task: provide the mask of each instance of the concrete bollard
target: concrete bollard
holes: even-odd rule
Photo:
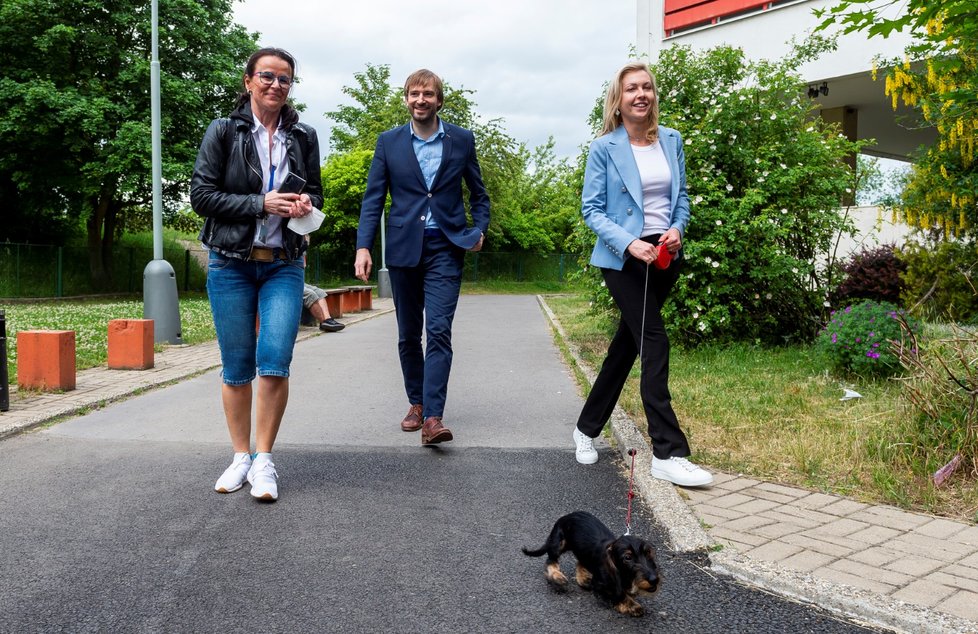
[[[108,365],[109,369],[132,370],[139,370],[154,368],[154,319],[116,319],[108,322]]]
[[[66,390],[75,390],[76,384],[75,331],[33,330],[17,332],[18,369],[17,376],[19,385],[24,388],[34,388],[47,391]]]

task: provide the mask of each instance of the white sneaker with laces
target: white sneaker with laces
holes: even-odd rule
[[[277,484],[277,473],[270,454],[257,454],[247,474],[247,480],[252,486],[251,495],[259,500],[268,501],[274,501],[278,499]]]
[[[656,478],[666,480],[680,486],[690,487],[710,485],[713,481],[713,477],[710,473],[683,457],[673,457],[666,459],[660,459],[652,456],[651,475]]]
[[[582,433],[575,427],[573,435],[576,446],[576,459],[579,464],[595,464],[598,460],[598,453],[594,447],[593,443],[593,439]]]
[[[215,491],[222,493],[230,493],[236,491],[242,487],[246,479],[248,472],[252,465],[252,459],[250,454],[246,452],[235,453],[232,463],[223,473],[217,481],[215,485]]]

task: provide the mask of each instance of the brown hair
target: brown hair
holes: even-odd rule
[[[654,143],[658,134],[659,108],[658,91],[655,78],[646,62],[635,61],[628,63],[618,70],[608,88],[606,95],[604,107],[602,135],[610,133],[622,124],[622,119],[620,111],[620,106],[623,93],[623,82],[625,75],[635,71],[644,71],[648,74],[652,84],[652,101],[648,117],[648,127],[646,131],[646,139]]]
[[[254,52],[248,59],[246,63],[244,76],[242,80],[243,90],[239,95],[235,105],[235,110],[250,102],[250,95],[244,85],[244,77],[250,77],[254,74],[257,63],[262,57],[269,56],[276,57],[286,62],[289,66],[294,80],[296,64],[294,57],[284,49],[273,47],[263,47]],[[297,111],[287,103],[283,105],[281,113],[282,127],[288,131],[299,119]]]
[[[404,97],[406,98],[411,87],[418,86],[425,86],[429,84],[433,85],[439,103],[443,104],[444,100],[444,96],[443,83],[440,77],[431,71],[426,69],[419,69],[408,76],[404,84]]]

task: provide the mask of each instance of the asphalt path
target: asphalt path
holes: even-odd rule
[[[420,448],[419,434],[403,434],[397,425],[406,408],[396,357],[395,328],[392,314],[363,322],[342,332],[314,338],[296,345],[290,404],[274,455],[281,479],[279,503],[261,505],[244,490],[225,496],[212,491],[213,482],[230,460],[216,371],[135,397],[41,431],[0,441],[0,632],[244,632],[845,632],[870,631],[812,607],[781,599],[710,571],[705,556],[669,553],[653,510],[635,498],[631,531],[656,545],[664,580],[659,594],[641,599],[648,613],[639,619],[620,615],[577,586],[558,594],[544,582],[544,561],[521,555],[520,546],[540,546],[557,517],[576,509],[590,511],[622,533],[627,509],[628,467],[602,441],[600,463],[586,468],[575,463],[570,434],[582,401],[570,372],[561,360],[543,315],[532,296],[464,296],[455,323],[455,360],[445,420],[457,440],[437,448]],[[563,570],[572,575],[573,557],[566,555]]]

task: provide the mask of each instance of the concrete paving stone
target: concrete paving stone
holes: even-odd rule
[[[903,556],[890,562],[884,564],[884,568],[920,578],[937,570],[943,566],[943,562],[925,557]]]
[[[741,512],[745,514],[757,514],[776,508],[783,506],[782,504],[760,499],[753,499],[748,502],[739,505],[732,508],[732,510]]]
[[[978,572],[978,554],[973,554],[961,559],[958,563],[961,565],[976,569],[976,572]]]
[[[813,517],[791,506],[784,506],[761,513],[761,516],[770,518],[781,523],[786,523],[801,529],[809,529],[820,526],[828,521],[836,519],[834,516],[825,516]]]
[[[893,598],[910,603],[927,607],[933,607],[949,596],[959,591],[953,588],[937,583],[926,580],[915,580],[903,588],[899,589],[892,594]]]
[[[768,482],[764,482],[756,486],[755,489],[763,490],[797,499],[802,498],[809,495],[809,491],[797,488]]]
[[[841,557],[845,557],[856,551],[864,548],[864,544],[850,543],[842,543],[841,540],[831,541],[815,538],[805,533],[795,533],[782,537],[781,541],[798,545],[810,550],[837,558]]]
[[[773,540],[779,540],[787,535],[798,533],[803,529],[799,526],[788,523],[776,522],[755,528],[754,527],[753,532]]]
[[[810,572],[828,565],[836,559],[832,556],[806,549],[786,559],[781,562],[783,566],[802,572]]]
[[[908,512],[891,507],[883,506],[872,506],[850,514],[848,518],[868,522],[866,523],[881,525],[900,530],[913,530],[929,522],[933,518]]]
[[[745,556],[755,559],[778,563],[802,551],[801,547],[780,542],[770,542],[745,552]]]
[[[728,519],[722,517],[706,513],[704,513],[697,509],[695,513],[701,524],[708,531],[717,526],[724,525]]]
[[[703,511],[701,512],[729,520],[736,519],[744,516],[744,514],[742,513],[728,508],[716,506],[712,504],[700,504],[693,507],[697,512]]]
[[[869,524],[845,518],[841,518],[815,528],[810,531],[816,538],[846,537],[869,527]]]
[[[827,566],[827,568],[854,575],[896,587],[902,587],[914,580],[911,576],[888,570],[874,566],[867,565],[850,559],[840,559]]]
[[[978,592],[978,581],[971,578],[960,576],[948,573],[946,569],[940,569],[926,576],[925,579],[938,583],[959,589],[971,592]]]
[[[868,565],[882,567],[896,560],[907,557],[904,553],[880,546],[876,546],[853,552],[848,558]]]
[[[955,542],[974,546],[978,549],[978,527],[974,526],[968,526],[963,530],[955,534],[948,539]]]
[[[941,572],[955,577],[958,581],[958,587],[978,592],[978,575],[974,569],[956,564],[952,564],[942,567]]]
[[[978,621],[978,594],[972,592],[960,591],[937,605],[936,609],[973,621]]]
[[[875,580],[862,577],[828,567],[822,567],[811,572],[816,576],[831,582],[869,590],[881,594],[887,595],[896,590],[895,586],[879,582]]]
[[[738,477],[719,483],[714,482],[714,488],[717,488],[732,492],[739,491],[743,489],[752,487],[758,485],[759,481],[751,479]]]
[[[727,482],[738,479],[740,477],[737,475],[718,471],[713,473],[715,479],[711,488],[716,488],[722,483]]]
[[[717,526],[711,531],[711,535],[716,539],[720,539],[733,541],[743,545],[748,545],[752,547],[756,547],[769,541],[765,538],[760,536],[729,529],[722,526]]]
[[[745,503],[752,501],[754,498],[738,493],[731,493],[715,498],[710,504],[711,506],[725,508],[732,508]]]
[[[912,532],[907,532],[893,539],[889,545],[893,548],[915,555],[926,552],[929,557],[948,562],[956,562],[975,552],[974,547],[949,541],[937,539],[916,534]]]
[[[798,498],[791,496],[776,492],[763,489],[759,487],[754,487],[741,491],[746,495],[750,495],[759,499],[763,499],[781,504],[789,504],[794,502]]]
[[[819,509],[824,512],[843,517],[867,508],[869,505],[841,498]]]
[[[902,532],[894,529],[883,526],[871,526],[848,536],[851,539],[864,542],[875,545],[884,543],[902,534]]]
[[[763,526],[773,524],[773,520],[756,515],[748,515],[741,518],[725,522],[723,526],[728,529],[747,532],[755,532],[756,529]]]
[[[717,497],[717,494],[712,489],[694,488],[689,489],[682,489],[678,490],[679,494],[688,501],[693,504],[702,503],[707,503]]]

